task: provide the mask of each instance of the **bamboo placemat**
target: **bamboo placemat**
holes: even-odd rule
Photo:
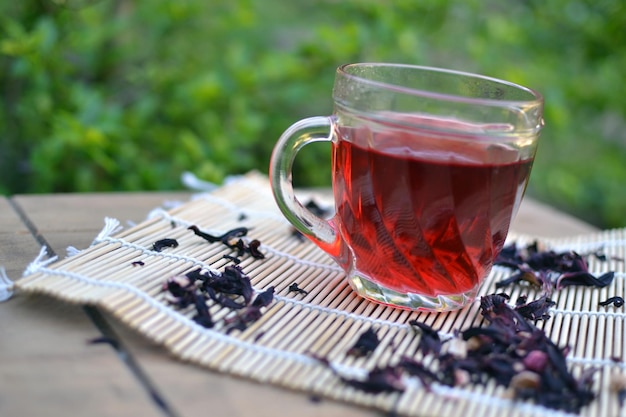
[[[371,395],[347,386],[311,355],[326,357],[342,375],[359,378],[373,367],[395,362],[403,355],[415,356],[421,335],[407,322],[416,319],[431,326],[444,336],[481,323],[478,302],[459,312],[438,314],[399,310],[368,302],[355,295],[347,284],[340,269],[312,243],[298,238],[275,206],[266,176],[250,173],[209,193],[201,195],[171,210],[154,209],[145,222],[120,232],[119,223],[109,218],[91,247],[59,261],[44,260],[43,255],[32,263],[15,286],[22,291],[43,293],[71,302],[97,305],[156,343],[163,345],[176,357],[214,370],[306,392],[318,396],[413,416],[496,416],[505,413],[510,416],[559,416],[567,414],[525,402],[511,400],[505,389],[494,384],[457,388],[434,384],[427,390],[416,378],[405,377],[406,389],[403,393]],[[598,306],[598,302],[612,296],[625,294],[625,268],[623,262],[590,260],[590,272],[617,271],[613,283],[606,288],[569,287],[554,293],[550,319],[537,325],[559,346],[571,346],[567,364],[577,373],[590,367],[597,367],[593,390],[599,395],[581,414],[587,416],[620,416],[616,396],[608,390],[611,374],[626,372],[624,363],[610,358],[624,358],[626,339],[624,308]],[[193,306],[181,310],[168,303],[161,285],[170,277],[201,267],[220,271],[232,262],[223,257],[233,252],[220,243],[207,243],[187,229],[191,224],[216,235],[241,226],[250,228],[248,239],[259,239],[265,260],[243,255],[240,266],[259,293],[273,285],[276,297],[259,319],[243,331],[226,332],[223,320],[237,313],[216,304],[209,307],[216,325],[208,330],[192,320]],[[557,250],[585,251],[602,249],[607,256],[626,259],[626,233],[626,229],[576,237],[542,241]],[[381,342],[370,357],[356,358],[346,354],[361,333],[368,328],[375,329]],[[495,283],[512,273],[506,268],[494,267],[478,296],[496,292]],[[179,245],[159,252],[153,250],[153,242],[164,238],[176,239]],[[537,295],[519,285],[507,290],[513,299],[522,294]],[[308,294],[288,290],[294,282]]]

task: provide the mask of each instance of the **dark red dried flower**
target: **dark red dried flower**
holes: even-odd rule
[[[364,380],[344,377],[339,376],[342,382],[352,387],[371,394],[375,394],[399,392],[403,392],[405,388],[399,368],[391,366],[385,367],[377,367],[371,370]]]
[[[270,285],[264,292],[258,293],[251,305],[254,307],[266,307],[270,305],[273,300],[274,296],[274,287]]]
[[[255,240],[250,241],[247,249],[251,256],[256,259],[264,259],[265,255],[259,250],[261,243],[259,240],[253,239]]]
[[[403,355],[396,366],[408,374],[416,377],[421,381],[422,385],[428,389],[433,382],[439,382],[439,378],[437,374],[428,369],[424,364],[412,358]]]
[[[519,272],[497,283],[495,287],[499,288],[524,281],[540,287],[548,287],[548,291],[554,288],[558,290],[567,286],[576,285],[600,287],[608,286],[614,278],[614,272],[608,272],[597,277],[590,273],[584,256],[573,251],[557,252],[550,250],[538,250],[539,244],[535,242],[525,247],[518,247],[514,242],[502,249],[495,262],[496,265],[506,266]],[[600,260],[607,260],[607,257],[596,252],[585,256],[594,256]]]
[[[608,306],[612,304],[614,305],[612,306],[619,307],[617,308],[624,306],[625,301],[623,300],[625,299],[619,296],[615,296],[609,298],[604,301],[600,302],[599,303],[600,306]]]
[[[481,307],[484,316],[489,322],[489,326],[481,333],[484,335],[475,348],[468,350],[466,361],[475,358],[474,369],[495,379],[497,383],[508,386],[519,372],[520,366],[539,375],[539,382],[536,387],[529,386],[514,391],[519,399],[533,399],[536,403],[549,408],[559,409],[569,412],[578,412],[596,397],[591,388],[591,383],[595,370],[587,369],[577,380],[568,369],[565,356],[569,349],[560,349],[540,330],[524,319],[519,310],[508,305],[505,297],[495,294],[481,298]],[[463,337],[474,336],[480,332],[469,330],[463,331]]]
[[[578,271],[574,272],[563,273],[556,281],[556,286],[557,290],[567,286],[575,285],[584,286],[592,286],[602,288],[610,285],[614,278],[614,273],[613,271],[602,274],[600,277],[596,277],[590,273],[585,271]]]
[[[515,310],[521,314],[524,318],[534,321],[550,319],[550,315],[548,313],[549,309],[557,304],[545,295],[538,299],[531,302],[516,305]]]
[[[179,246],[179,245],[176,239],[166,238],[157,241],[153,243],[152,249],[157,252],[160,252],[164,249],[170,247],[175,248]]]
[[[347,351],[347,355],[357,357],[362,357],[369,356],[378,346],[380,342],[376,333],[372,328],[369,328],[361,334],[353,346]]]
[[[307,295],[308,293],[308,291],[301,289],[296,282],[293,282],[288,288],[288,292],[295,292],[303,295]]]
[[[248,234],[249,230],[247,227],[239,227],[228,231],[221,235],[213,235],[199,229],[196,225],[188,226],[188,230],[195,232],[193,233],[210,243],[220,242],[230,248],[237,251],[237,256],[242,256],[246,253],[249,253],[254,259],[264,259],[265,255],[259,250],[261,243],[259,240],[255,239],[246,244],[242,238]]]
[[[210,328],[214,326],[214,323],[206,303],[206,299],[203,295],[196,293],[194,296],[194,302],[196,309],[196,313],[193,318],[194,321],[203,327]]]
[[[348,377],[342,375],[335,369],[327,358],[311,355],[325,366],[329,368],[344,384],[369,394],[376,394],[402,392],[406,389],[402,379],[402,371],[400,367],[392,366],[376,367],[368,372],[367,376],[363,379]]]
[[[438,332],[431,327],[427,325],[416,320],[410,320],[409,324],[416,327],[420,330],[421,336],[418,346],[418,350],[419,350],[425,355],[432,353],[439,356],[442,347],[442,343],[440,338]]]

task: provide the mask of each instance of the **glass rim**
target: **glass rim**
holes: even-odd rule
[[[361,63],[350,63],[341,65],[337,69],[337,73],[344,77],[357,81],[361,83],[398,92],[399,93],[440,100],[445,101],[453,101],[461,103],[487,105],[501,107],[516,106],[543,105],[544,99],[542,95],[537,91],[531,88],[523,86],[519,84],[496,78],[475,73],[436,67],[395,63],[373,62],[363,62]],[[400,68],[411,69],[426,72],[440,73],[481,80],[497,84],[509,86],[528,93],[530,96],[528,100],[502,100],[498,99],[474,97],[434,92],[405,86],[398,84],[373,80],[366,77],[349,73],[347,69],[351,67],[369,67],[375,67]]]

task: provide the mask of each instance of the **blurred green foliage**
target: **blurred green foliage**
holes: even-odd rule
[[[477,72],[523,84],[541,92],[546,98],[545,126],[529,189],[530,194],[603,227],[626,227],[626,108],[624,74],[626,67],[626,7],[622,0],[518,0],[508,1],[322,0],[308,1],[278,0],[22,0],[0,4],[0,193],[161,189],[180,188],[179,174],[187,169],[210,182],[253,169],[266,171],[271,150],[278,136],[294,121],[307,116],[328,114],[333,110],[330,96],[335,68],[342,63],[362,61],[390,61],[442,67]],[[300,185],[329,185],[329,148],[314,145],[298,156],[296,179]]]

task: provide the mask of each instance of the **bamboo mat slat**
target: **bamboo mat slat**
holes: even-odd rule
[[[89,248],[59,261],[35,260],[15,286],[23,292],[43,293],[70,302],[96,305],[108,311],[119,320],[167,349],[176,357],[214,370],[306,392],[314,395],[411,416],[463,416],[467,415],[560,416],[566,414],[524,402],[511,401],[506,390],[493,384],[458,388],[435,385],[426,390],[417,379],[406,378],[407,388],[404,393],[369,395],[346,386],[329,370],[313,359],[312,354],[327,357],[344,376],[363,377],[374,366],[394,363],[403,355],[415,356],[420,336],[407,322],[414,319],[424,322],[445,335],[479,324],[481,319],[477,302],[459,312],[436,314],[395,309],[365,301],[353,293],[340,270],[329,257],[311,243],[294,237],[291,227],[276,208],[267,178],[259,173],[251,173],[221,187],[212,193],[202,194],[170,210],[154,209],[145,222],[125,230],[104,230]],[[554,293],[555,306],[550,312],[552,317],[541,325],[547,334],[558,346],[571,346],[567,364],[577,372],[590,367],[598,368],[595,381],[598,398],[581,412],[583,416],[620,416],[617,400],[608,387],[610,374],[626,372],[623,362],[610,360],[615,357],[625,359],[625,308],[599,307],[598,302],[615,295],[625,296],[625,265],[617,260],[602,262],[592,260],[589,265],[591,272],[617,271],[611,286],[600,289],[570,287]],[[209,330],[193,322],[194,308],[176,309],[167,302],[161,285],[169,278],[200,267],[221,270],[230,262],[222,256],[233,252],[219,243],[210,244],[186,229],[190,224],[208,232],[219,234],[236,227],[249,227],[249,239],[259,239],[265,259],[242,258],[241,266],[257,292],[274,285],[275,299],[260,318],[243,331],[226,332],[222,321],[236,313],[217,305],[209,306],[216,325]],[[608,256],[626,259],[626,229],[568,238],[541,240],[556,250],[588,251],[601,249]],[[373,354],[365,358],[355,358],[345,354],[362,332],[370,327],[376,329],[381,342]],[[497,292],[494,283],[511,274],[506,268],[495,267],[482,287],[479,296]],[[175,238],[180,246],[155,253],[151,245],[162,238]],[[536,295],[526,288],[511,287],[512,300],[523,294]],[[290,292],[288,287],[295,281],[307,294]],[[533,240],[531,236],[515,236],[520,242]],[[109,227],[115,229],[116,222],[109,221]]]

